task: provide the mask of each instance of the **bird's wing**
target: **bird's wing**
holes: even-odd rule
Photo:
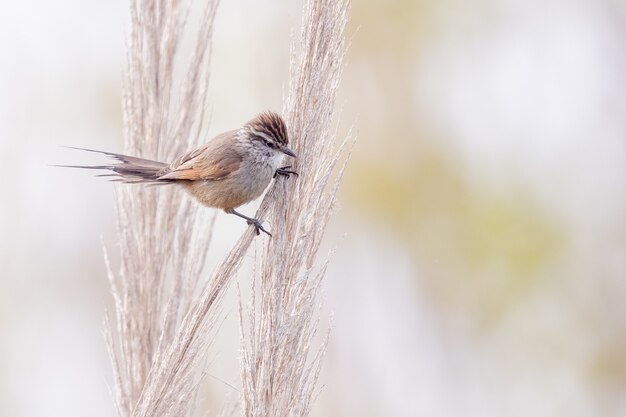
[[[233,145],[237,131],[231,131],[220,134],[208,143],[188,153],[183,155],[173,162],[169,167],[170,171],[160,177],[159,180],[215,180],[224,179],[239,169],[243,158]]]

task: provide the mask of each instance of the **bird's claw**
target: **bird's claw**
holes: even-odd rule
[[[300,175],[296,172],[288,169],[292,167],[290,166],[286,166],[284,167],[278,168],[275,172],[273,178],[277,178],[277,175],[281,175],[286,177],[289,178],[291,174],[298,176]]]
[[[251,220],[247,220],[247,222],[249,225],[253,225],[255,227],[255,231],[257,236],[260,235],[260,231],[262,231],[271,237],[272,237],[271,233],[264,229],[261,223],[256,219],[249,219]]]

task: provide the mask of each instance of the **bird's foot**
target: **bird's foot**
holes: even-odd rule
[[[259,236],[261,231],[272,237],[271,233],[264,229],[261,223],[256,219],[251,218],[247,220],[247,224],[252,225],[255,227],[256,235]]]
[[[233,214],[246,220],[246,221],[248,225],[252,225],[255,227],[256,235],[259,235],[261,230],[262,231],[267,234],[271,237],[272,235],[268,231],[264,229],[261,223],[257,219],[246,216],[238,212],[232,208],[230,208],[225,210],[228,214]]]
[[[292,175],[298,176],[299,174],[296,172],[288,169],[292,167],[290,166],[287,166],[279,168],[275,171],[273,178],[276,178],[279,174],[288,178]]]

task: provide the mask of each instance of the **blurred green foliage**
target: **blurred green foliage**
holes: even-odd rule
[[[351,206],[350,211],[364,215],[367,224],[375,223],[392,232],[405,243],[418,271],[424,271],[421,288],[427,288],[436,305],[447,311],[472,317],[479,327],[489,326],[534,290],[538,283],[550,276],[546,271],[563,251],[568,240],[559,225],[523,187],[507,183],[508,189],[493,189],[469,180],[453,161],[449,146],[452,138],[442,138],[446,133],[432,118],[428,103],[419,98],[420,60],[426,57],[433,31],[438,31],[443,8],[453,3],[456,13],[463,13],[468,4],[453,1],[437,2],[395,0],[390,2],[354,2],[353,7],[353,37],[345,89],[356,109],[358,143],[342,188],[342,200]],[[445,26],[452,31],[475,30],[487,22],[479,16],[463,20],[465,27]]]
[[[470,307],[479,304],[477,321],[484,325],[493,321],[523,298],[545,276],[544,272],[561,251],[565,242],[563,233],[531,197],[518,189],[499,193],[489,193],[466,182],[441,153],[426,151],[414,155],[413,161],[395,160],[393,164],[378,159],[354,160],[344,187],[344,201],[355,206],[350,211],[361,212],[371,222],[377,223],[392,231],[406,243],[418,270],[430,270],[428,287],[434,290],[434,296],[449,307],[460,307],[464,313],[472,313]]]

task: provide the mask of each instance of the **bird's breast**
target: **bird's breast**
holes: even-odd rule
[[[226,209],[235,208],[247,203],[257,198],[262,194],[272,178],[275,171],[270,164],[250,162],[251,163],[242,163],[237,171],[225,178],[217,180],[203,180],[193,181],[183,184],[189,193],[205,206]]]

